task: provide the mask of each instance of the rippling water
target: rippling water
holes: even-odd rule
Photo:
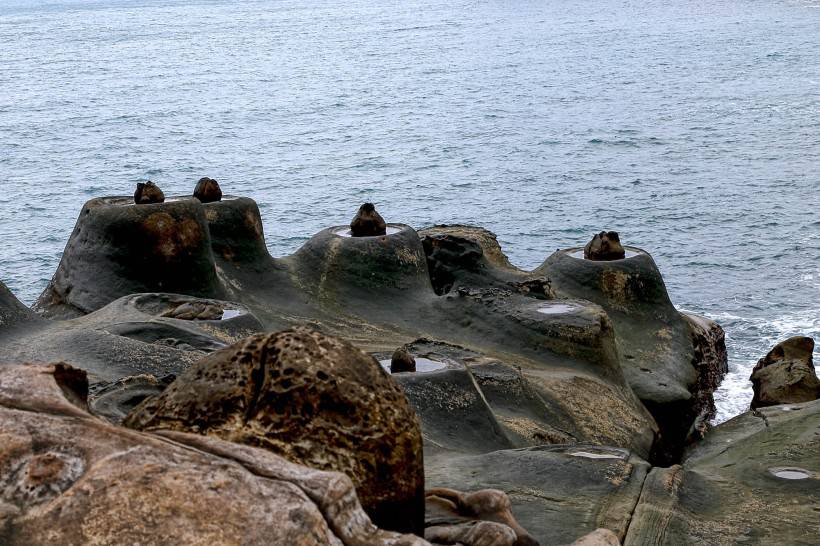
[[[820,44],[820,1],[745,0],[707,1],[497,1],[420,0],[276,1],[2,0],[0,8],[0,278],[30,304],[50,279],[82,203],[93,196],[131,193],[136,182],[150,177],[169,194],[190,192],[199,176],[217,177],[227,192],[252,196],[259,202],[273,254],[291,253],[313,233],[330,224],[345,224],[363,200],[373,200],[388,220],[420,226],[444,222],[478,223],[496,232],[515,264],[533,268],[556,248],[583,244],[595,230],[616,228],[624,241],[652,251],[678,307],[715,318],[727,329],[731,373],[718,394],[721,420],[746,408],[750,399],[749,368],[776,341],[797,333],[820,338]]]

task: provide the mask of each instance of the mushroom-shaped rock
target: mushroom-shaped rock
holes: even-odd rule
[[[217,181],[207,177],[203,177],[197,182],[193,195],[203,203],[217,202],[222,200],[222,191]]]
[[[391,373],[410,372],[416,372],[416,361],[404,345],[395,350],[391,358],[390,369]]]
[[[165,199],[164,193],[162,191],[157,185],[150,181],[143,183],[138,183],[134,196],[134,202],[137,204],[146,204],[163,203]]]
[[[45,366],[0,366],[0,425],[3,441],[0,459],[0,542],[5,546],[28,546],[54,544],[141,544],[187,546],[207,544],[285,546],[430,546],[424,539],[382,531],[374,526],[361,508],[349,478],[343,474],[319,471],[295,464],[264,450],[197,435],[168,431],[154,435],[121,428],[87,414],[84,399],[88,386],[84,372],[64,364]]]
[[[493,544],[515,546],[538,546],[538,542],[514,518],[509,497],[502,491],[494,489],[487,489],[466,493],[447,488],[434,488],[426,491],[426,512],[425,519],[427,527],[425,537],[434,542],[451,535],[456,535],[454,542],[461,542],[466,545]],[[475,524],[492,523],[495,525],[479,527]]]
[[[820,398],[820,384],[813,363],[814,340],[809,337],[796,336],[788,339],[774,346],[772,350],[756,364],[751,375],[754,393],[750,408],[754,408],[783,404],[790,404],[811,401]]]
[[[377,236],[386,234],[386,224],[384,220],[376,210],[372,203],[364,203],[359,209],[356,215],[350,224],[351,236],[356,237]]]
[[[69,317],[90,313],[123,296],[147,292],[167,292],[219,298],[223,293],[216,271],[204,206],[194,199],[180,199],[152,206],[133,206],[126,198],[110,197],[90,200],[84,206],[66,246],[56,273],[36,304],[37,310],[51,317]]]
[[[424,497],[422,443],[418,421],[400,387],[373,357],[340,340],[302,327],[273,334],[253,336],[202,359],[179,377],[161,394],[142,403],[125,419],[126,426],[143,430],[167,429],[194,432],[267,449],[292,461],[318,469],[340,471],[352,478],[363,506],[377,524],[388,529],[419,533],[423,527]]]
[[[607,261],[625,259],[625,251],[620,242],[618,233],[613,231],[603,231],[594,235],[591,241],[584,247],[584,258],[589,260],[602,261]]]

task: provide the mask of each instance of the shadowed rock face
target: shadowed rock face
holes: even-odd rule
[[[150,204],[163,203],[165,199],[164,194],[160,188],[152,182],[149,181],[145,183],[138,183],[136,189],[134,196],[134,204]]]
[[[754,395],[751,404],[751,409],[781,404],[790,404],[811,401],[820,398],[820,384],[813,363],[814,339],[807,337],[793,337],[778,344],[763,358],[757,363],[750,377],[753,385]]]
[[[222,197],[222,191],[217,181],[207,177],[202,177],[197,183],[194,190],[193,196],[203,203],[208,203],[221,201]]]
[[[353,479],[363,505],[375,522],[391,530],[421,531],[423,516],[423,469],[421,436],[417,420],[400,388],[373,358],[343,342],[306,329],[296,329],[271,335],[258,335],[203,359],[182,375],[161,394],[142,403],[124,420],[127,426],[143,430],[168,429],[195,432],[263,448],[310,467],[344,472]]]
[[[589,260],[602,261],[619,260],[625,258],[625,251],[620,242],[618,233],[613,231],[603,231],[594,235],[592,240],[584,247],[584,258]]]
[[[386,224],[384,220],[375,209],[375,206],[371,203],[366,203],[361,206],[353,220],[351,221],[350,228],[353,237],[377,236],[386,234]]]
[[[167,431],[156,435],[120,428],[90,416],[85,410],[86,376],[79,370],[62,364],[47,366],[0,366],[0,430],[4,444],[0,452],[0,543],[9,546],[41,546],[57,544],[114,544],[199,545],[204,544],[288,546],[386,546],[390,545],[429,546],[426,540],[383,531],[375,527],[361,509],[351,482],[344,474],[319,471],[293,464],[269,452],[212,438]]]

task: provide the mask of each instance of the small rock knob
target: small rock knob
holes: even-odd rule
[[[618,233],[613,231],[603,231],[594,235],[593,239],[584,247],[584,258],[589,260],[600,261],[607,261],[625,259],[625,251],[620,242]]]
[[[392,356],[390,368],[391,373],[408,372],[416,372],[416,364],[415,360],[405,347],[401,347],[396,349]]]
[[[354,237],[377,236],[386,234],[386,224],[384,220],[375,209],[375,206],[371,203],[364,203],[359,209],[356,215],[350,224],[351,234]]]
[[[134,196],[134,200],[136,204],[147,204],[160,203],[164,202],[165,198],[164,194],[160,188],[151,181],[148,181],[144,183],[138,183]]]
[[[222,191],[217,181],[207,177],[203,177],[197,182],[193,195],[203,203],[217,202],[222,200]]]

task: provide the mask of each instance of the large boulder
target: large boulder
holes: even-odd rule
[[[752,409],[773,405],[797,403],[820,399],[820,383],[813,364],[814,339],[807,337],[798,336],[790,338],[774,346],[765,357],[759,360],[751,375],[754,394],[751,404]]]
[[[381,236],[386,234],[387,227],[385,221],[377,211],[372,203],[364,203],[359,209],[356,215],[350,224],[350,232],[353,237]]]
[[[776,544],[795,546],[816,545],[820,530],[819,506],[820,475],[820,400],[795,405],[766,407],[745,413],[715,427],[705,438],[688,451],[681,464],[666,468],[653,468],[645,483],[625,540],[625,546],[661,545],[726,546],[739,544],[765,546]]]
[[[377,529],[362,510],[350,480],[343,474],[319,471],[294,464],[267,451],[207,437],[176,432],[153,435],[117,427],[86,413],[85,396],[88,386],[83,372],[63,364],[47,366],[0,366],[0,543],[9,546],[41,546],[57,544],[246,545],[287,546],[430,546],[422,538],[403,536]]]
[[[203,359],[175,380],[162,394],[148,399],[134,409],[124,422],[126,426],[142,430],[173,430],[199,433],[262,448],[313,468],[343,472],[352,478],[364,507],[376,523],[386,528],[411,532],[422,532],[424,512],[422,442],[418,421],[400,388],[372,357],[344,342],[307,329],[299,328],[268,335],[256,335]]]
[[[13,325],[22,321],[30,321],[36,317],[7,287],[4,283],[0,282],[0,328]]]

